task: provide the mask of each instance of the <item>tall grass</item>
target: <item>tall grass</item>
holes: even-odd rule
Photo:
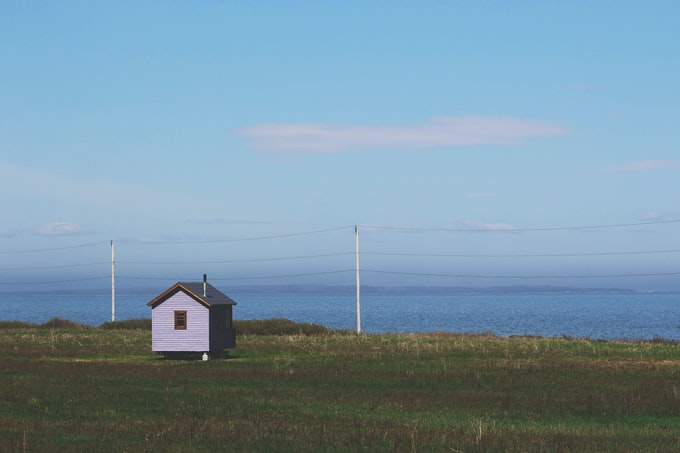
[[[36,328],[45,328],[68,329],[79,329],[88,328],[89,326],[58,317],[55,317],[42,324],[38,324],[20,321],[0,321],[0,329]]]
[[[329,329],[322,325],[309,323],[297,323],[287,319],[277,318],[261,320],[234,320],[234,327],[240,335],[322,335],[346,333],[350,331],[340,331]],[[56,317],[42,324],[38,324],[19,321],[0,321],[0,329],[33,328],[67,328],[74,329],[91,328],[93,327]],[[152,327],[151,318],[140,318],[127,320],[106,322],[98,327],[107,330],[132,330],[137,329],[150,331]]]
[[[135,319],[103,323],[99,327],[106,330],[131,330],[135,329],[148,330],[150,331],[152,327],[151,319],[147,318],[140,319]]]
[[[333,334],[348,333],[345,331],[338,331],[330,329],[318,324],[306,323],[298,323],[287,319],[275,318],[276,319],[256,320],[236,320],[233,325],[239,335],[294,335],[319,336]]]
[[[8,451],[313,451],[317,452],[388,451],[440,452],[547,451],[675,451],[680,444],[680,346],[671,342],[607,342],[582,339],[504,337],[459,334],[351,335],[328,332],[304,334],[304,328],[278,335],[243,334],[228,359],[208,361],[164,361],[150,351],[150,331],[140,328],[121,330],[30,327],[20,325],[0,330],[0,449]],[[269,325],[288,325],[274,320]]]

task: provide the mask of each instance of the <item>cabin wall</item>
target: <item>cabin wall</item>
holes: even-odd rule
[[[233,328],[232,311],[232,306],[215,306],[210,309],[210,351],[221,351],[225,349],[235,347],[235,329]]]
[[[152,309],[152,350],[156,352],[204,352],[210,350],[209,317],[209,310],[184,292],[180,291]],[[175,330],[175,321],[174,314],[176,310],[187,310],[186,330]]]
[[[226,314],[227,320],[227,337],[226,344],[225,348],[232,348],[236,347],[236,330],[233,323],[233,306],[229,305],[231,306],[227,306],[227,310]]]

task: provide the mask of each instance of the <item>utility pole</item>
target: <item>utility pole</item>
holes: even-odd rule
[[[356,257],[356,297],[357,325],[357,334],[361,334],[361,320],[360,297],[360,271],[359,248],[359,232],[358,227],[359,226],[355,225],[355,235]]]
[[[111,315],[111,321],[114,322],[115,320],[115,249],[113,239],[110,243],[111,245],[111,305],[112,303],[111,310],[112,310]]]

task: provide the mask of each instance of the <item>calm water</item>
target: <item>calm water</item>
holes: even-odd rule
[[[658,337],[673,340],[680,340],[680,294],[577,294],[563,293],[455,294],[361,294],[362,331],[370,333],[394,332],[398,333],[443,331],[477,333],[490,332],[500,335],[521,335],[589,337],[595,339],[650,339]],[[356,300],[351,291],[340,294],[278,292],[274,294],[266,293],[230,291],[229,295],[238,302],[234,315],[235,319],[287,318],[296,321],[322,324],[328,327],[344,329],[356,329]],[[98,325],[111,319],[111,293],[80,292],[76,293],[44,293],[40,294],[0,293],[0,319],[42,323],[56,316],[91,325]],[[142,290],[116,296],[116,320],[151,317],[151,309],[145,305],[158,293]]]

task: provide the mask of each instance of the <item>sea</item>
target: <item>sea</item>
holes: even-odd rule
[[[361,331],[365,333],[423,333],[427,332],[484,333],[502,336],[525,335],[549,337],[565,337],[610,340],[646,340],[661,339],[680,342],[680,293],[637,292],[622,290],[583,290],[540,288],[463,289],[457,288],[376,288],[363,288],[359,298]],[[320,324],[333,329],[357,330],[357,294],[353,287],[241,287],[225,292],[239,304],[234,309],[234,320],[283,318],[298,322]],[[35,292],[0,292],[0,321],[17,320],[41,324],[56,316],[96,327],[112,319],[112,299],[110,291],[86,290],[62,290]],[[161,292],[154,288],[137,288],[117,292],[115,296],[115,320],[151,318],[151,309],[146,304]]]

